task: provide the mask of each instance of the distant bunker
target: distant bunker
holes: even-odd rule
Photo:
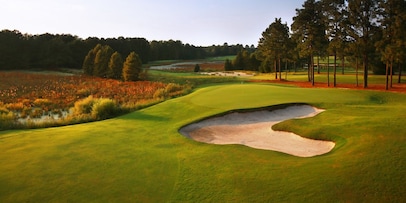
[[[198,122],[187,125],[181,128],[179,132],[186,137],[199,142],[222,145],[229,144],[239,144],[254,148],[266,150],[272,150],[300,157],[311,157],[324,154],[330,152],[334,147],[336,143],[329,141],[315,140],[302,137],[294,133],[282,131],[273,131],[272,126],[285,120],[306,118],[315,116],[324,110],[305,104],[284,104],[264,108],[245,110],[232,111],[205,119]]]

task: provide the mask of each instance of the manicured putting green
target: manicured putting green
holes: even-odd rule
[[[406,107],[406,95],[381,92],[344,90],[340,89],[307,89],[257,84],[215,85],[199,89],[189,95],[171,100],[121,117],[104,121],[49,129],[9,131],[0,132],[0,202],[222,202],[394,202],[402,202],[406,197],[405,157]],[[288,130],[309,138],[335,141],[336,146],[330,153],[312,158],[301,158],[277,152],[254,149],[239,145],[211,145],[187,139],[178,133],[179,128],[189,123],[220,113],[235,109],[242,109],[296,102],[305,103],[328,110],[316,117],[282,122],[273,127],[277,130]]]

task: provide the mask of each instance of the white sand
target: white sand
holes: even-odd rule
[[[305,138],[290,132],[276,131],[272,130],[272,126],[282,121],[297,118],[313,117],[323,111],[308,105],[296,105],[282,109],[271,111],[264,110],[245,113],[231,113],[223,116],[207,119],[200,122],[191,124],[184,127],[179,131],[183,135],[197,141],[214,144],[242,144],[253,148],[277,151],[301,157],[310,157],[327,153],[334,148],[335,143],[330,141],[324,141]]]

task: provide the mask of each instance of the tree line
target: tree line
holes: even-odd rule
[[[388,87],[388,77],[392,78],[394,64],[398,65],[399,79],[400,83],[401,71],[406,59],[406,12],[406,0],[306,0],[300,9],[296,9],[296,15],[293,19],[290,32],[287,24],[281,22],[281,18],[276,18],[274,22],[263,32],[258,44],[255,54],[260,63],[258,70],[265,72],[275,72],[275,78],[278,78],[278,71],[280,74],[285,61],[285,68],[288,62],[308,64],[309,81],[314,84],[315,65],[314,58],[324,58],[330,56],[334,57],[333,67],[334,85],[336,85],[337,57],[344,63],[345,59],[350,61],[355,67],[358,78],[358,68],[362,69],[364,81],[363,86],[368,87],[368,71],[372,70],[375,74],[386,74]],[[320,71],[320,65],[316,68]]]
[[[183,43],[179,40],[157,41],[149,41],[144,38],[126,38],[122,37],[105,39],[101,38],[91,37],[84,39],[68,34],[50,34],[48,33],[36,35],[24,34],[16,30],[2,30],[0,33],[0,70],[19,69],[68,68],[74,68],[78,69],[82,68],[83,61],[88,52],[98,44],[107,45],[124,56],[128,56],[132,52],[138,53],[140,59],[144,64],[150,61],[163,60],[188,60],[219,56],[236,55],[244,45],[229,45],[226,43],[222,45],[215,45],[207,47],[201,47]]]
[[[136,81],[146,79],[146,74],[143,74],[142,65],[141,59],[138,54],[134,52],[130,52],[124,62],[122,55],[118,52],[113,50],[109,45],[105,45],[97,44],[94,48],[89,51],[84,60],[83,64],[83,68],[84,74],[105,78],[117,79],[127,81]]]

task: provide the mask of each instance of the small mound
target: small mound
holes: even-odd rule
[[[336,143],[329,141],[324,141],[305,138],[290,132],[276,131],[272,130],[272,126],[280,122],[290,119],[312,117],[324,111],[308,105],[295,105],[281,109],[269,111],[270,110],[263,110],[251,112],[238,113],[236,112],[217,117],[210,118],[199,122],[188,125],[180,129],[181,134],[191,139],[201,142],[213,144],[240,144],[259,149],[278,151],[300,157],[312,157],[330,152],[334,147]]]

